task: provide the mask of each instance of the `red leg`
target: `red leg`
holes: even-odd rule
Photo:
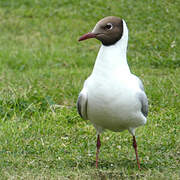
[[[138,155],[137,149],[137,145],[135,136],[133,136],[133,146],[135,151],[137,163],[138,165],[138,169],[140,169],[140,165]]]
[[[100,135],[98,133],[97,140],[97,145],[96,158],[96,168],[98,168],[98,155],[100,150],[101,144],[100,139]]]

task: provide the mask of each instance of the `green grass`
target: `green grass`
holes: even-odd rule
[[[154,179],[180,179],[179,167],[180,159],[180,99],[179,95],[180,89],[180,52],[179,48],[180,42],[180,4],[179,0],[137,1],[130,1],[91,0],[87,1],[59,0],[1,0],[0,5],[0,103],[0,169],[1,179]],[[132,71],[143,80],[150,105],[148,123],[143,127],[138,128],[136,132],[142,171],[137,169],[134,151],[132,147],[131,136],[127,131],[120,133],[106,132],[101,136],[102,142],[99,169],[95,169],[96,132],[90,122],[82,120],[76,112],[76,99],[85,79],[91,73],[100,43],[94,39],[79,44],[77,40],[82,34],[91,30],[99,19],[110,15],[115,15],[126,19],[129,29],[128,61]]]

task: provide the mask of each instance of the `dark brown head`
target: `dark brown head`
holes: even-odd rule
[[[85,34],[79,38],[79,41],[85,40],[91,38],[95,38],[101,41],[103,45],[107,46],[115,44],[118,40],[120,40],[123,34],[123,20],[117,17],[111,16],[101,19],[98,23],[97,23],[92,32]]]

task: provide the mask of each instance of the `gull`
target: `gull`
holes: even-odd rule
[[[123,19],[113,16],[109,16],[102,19],[97,23],[92,31],[80,37],[78,41],[81,41],[92,38],[99,40],[102,44],[98,53],[93,70],[91,74],[84,83],[84,85],[78,97],[77,105],[78,113],[83,119],[91,121],[97,132],[97,140],[96,163],[96,168],[98,168],[98,157],[101,145],[100,138],[100,134],[107,129],[116,132],[120,132],[125,130],[129,131],[133,138],[133,145],[135,152],[138,167],[140,170],[140,165],[138,156],[137,145],[135,135],[135,130],[136,128],[145,124],[147,120],[148,108],[148,101],[144,89],[142,81],[138,77],[131,73],[127,62],[127,58],[128,30],[126,23]]]

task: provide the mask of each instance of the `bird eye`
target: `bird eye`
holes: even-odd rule
[[[107,23],[105,27],[105,29],[110,30],[114,27],[113,26],[111,23]]]

